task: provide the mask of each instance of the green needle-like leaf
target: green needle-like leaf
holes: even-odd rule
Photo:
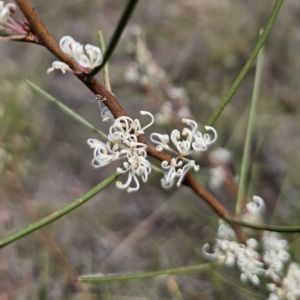
[[[30,81],[26,79],[25,82],[26,83],[37,92],[42,95],[45,99],[57,106],[58,108],[69,116],[76,121],[82,125],[86,128],[91,130],[97,134],[105,139],[107,139],[107,135],[101,131],[99,130],[90,123],[87,121],[82,117],[66,106],[61,102],[40,88]]]
[[[123,31],[124,31],[125,27],[131,16],[135,8],[138,1],[139,0],[129,0],[127,5],[124,10],[122,15],[116,28],[108,46],[107,50],[105,51],[102,64],[94,69],[93,69],[89,75],[89,79],[90,78],[94,76],[104,67],[106,63],[109,59],[114,51],[116,46],[118,43]]]
[[[236,214],[240,214],[244,207],[244,203],[246,188],[246,177],[248,169],[248,165],[250,153],[250,149],[252,137],[256,108],[259,96],[259,91],[260,85],[263,66],[263,46],[258,55],[257,65],[256,70],[253,91],[252,98],[249,115],[246,135],[245,139],[243,155],[240,174],[239,178],[238,189],[237,199],[236,206]]]
[[[230,89],[225,96],[220,104],[210,118],[206,123],[206,125],[210,126],[214,123],[231,99],[242,82],[250,69],[253,63],[265,41],[273,25],[282,4],[284,0],[277,0],[274,6],[271,14],[265,28],[260,37],[255,47],[245,65],[239,74],[237,78]]]
[[[0,241],[0,249],[15,241],[43,227],[49,224],[67,214],[80,206],[89,200],[114,181],[119,175],[117,172],[115,172],[99,184],[80,197],[69,204],[47,216],[32,224],[14,233]]]
[[[202,272],[210,269],[215,265],[211,263],[202,264],[193,266],[163,270],[156,271],[152,272],[138,273],[113,274],[104,275],[102,274],[89,275],[81,276],[78,280],[82,282],[99,283],[118,281],[141,280],[156,277],[162,275],[176,275],[189,273]]]

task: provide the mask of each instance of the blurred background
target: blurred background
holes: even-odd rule
[[[213,242],[218,225],[218,218],[210,208],[186,187],[165,191],[160,188],[160,175],[152,171],[148,184],[143,184],[138,192],[130,194],[117,189],[114,183],[81,207],[45,228],[1,249],[0,254],[0,299],[92,299],[181,299],[265,299],[266,293],[263,287],[258,290],[239,281],[239,272],[222,268],[204,273],[196,273],[173,277],[163,276],[148,280],[94,285],[84,285],[73,280],[79,275],[97,273],[144,272],[193,265],[205,262],[201,255],[201,248],[207,242]],[[129,115],[146,124],[149,119],[138,116],[141,109],[155,113],[159,121],[152,130],[166,134],[179,124],[182,116],[194,117],[201,129],[234,81],[255,46],[260,30],[266,23],[275,1],[243,0],[207,0],[149,1],[141,0],[110,62],[112,90]],[[105,132],[109,125],[101,122],[99,106],[94,96],[73,75],[57,73],[45,74],[55,57],[40,46],[22,43],[1,41],[0,47],[0,181],[0,236],[3,238],[34,221],[62,207],[83,194],[113,172],[117,165],[113,164],[101,169],[92,169],[92,152],[86,143],[88,138],[98,138],[95,134],[82,127],[25,85],[22,79],[29,79]],[[265,58],[251,154],[250,170],[248,176],[248,198],[258,195],[266,201],[267,207],[266,223],[281,225],[299,225],[300,109],[300,71],[300,2],[295,0],[284,2],[265,46]],[[196,177],[211,190],[227,208],[234,212],[235,202],[235,179],[240,167],[255,71],[253,67],[228,106],[214,125],[219,135],[218,140],[204,156],[195,158],[202,167]],[[65,35],[70,35],[79,42],[97,45],[97,30],[101,29],[109,42],[126,1],[89,0],[41,1],[35,0],[34,4],[53,36],[58,40]],[[298,234],[288,234],[283,237],[290,241],[292,258],[299,263],[300,247]],[[229,183],[216,177],[215,167],[225,165]]]

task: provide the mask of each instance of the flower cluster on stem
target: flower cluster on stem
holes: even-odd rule
[[[180,186],[187,172],[191,169],[198,171],[200,168],[194,160],[187,158],[187,156],[207,150],[209,145],[215,142],[217,138],[217,131],[212,127],[206,125],[205,130],[213,132],[213,138],[207,133],[203,134],[198,130],[198,126],[195,121],[188,119],[182,119],[182,122],[187,125],[181,132],[175,128],[171,133],[170,136],[166,134],[152,133],[150,137],[151,140],[156,146],[157,151],[161,151],[166,150],[175,153],[175,157],[171,159],[171,162],[163,161],[161,165],[166,172],[164,178],[162,178],[161,183],[164,188],[169,188],[173,186],[175,182],[178,187]],[[170,140],[176,149],[172,149],[169,145]]]
[[[84,68],[93,69],[101,64],[103,60],[103,56],[100,48],[90,44],[83,45],[76,41],[70,36],[65,36],[60,39],[59,45],[62,51],[70,57],[74,59],[80,66]],[[49,73],[56,69],[60,70],[64,73],[67,71],[71,71],[70,67],[65,63],[58,61],[52,63],[52,68],[47,69],[47,73]]]
[[[95,139],[88,139],[87,143],[94,151],[94,157],[91,164],[96,168],[99,168],[117,160],[126,159],[122,167],[117,168],[117,172],[121,174],[128,173],[128,178],[127,183],[117,182],[117,187],[123,189],[127,189],[128,192],[136,191],[140,188],[139,178],[146,182],[151,171],[151,165],[147,158],[147,145],[138,141],[138,136],[145,133],[145,129],[151,126],[154,122],[154,118],[152,114],[145,111],[141,111],[141,115],[147,115],[151,117],[151,122],[142,128],[138,119],[134,120],[126,115],[115,119],[113,125],[109,128],[108,142],[104,143]],[[192,168],[197,172],[200,168],[195,161],[188,158],[186,156],[199,152],[207,150],[207,147],[215,141],[217,137],[217,133],[212,127],[206,126],[206,130],[214,132],[214,136],[212,139],[208,133],[203,134],[198,131],[198,126],[195,121],[183,118],[183,122],[187,124],[190,128],[185,127],[181,133],[177,130],[173,130],[170,136],[156,133],[151,133],[151,141],[155,144],[158,151],[168,150],[176,155],[170,162],[166,161],[162,162],[161,167],[165,172],[164,176],[161,180],[162,187],[169,188],[173,186],[175,181],[177,186],[179,187],[188,171]],[[113,120],[110,110],[104,109],[101,113],[103,121]],[[176,148],[175,151],[168,145],[170,139]],[[136,183],[134,187],[130,186],[132,182]]]
[[[216,236],[214,245],[211,252],[209,244],[205,244],[202,249],[203,256],[210,261],[216,261],[223,264],[228,267],[232,267],[236,266],[241,272],[240,278],[242,282],[248,282],[255,286],[261,285],[261,277],[265,277],[268,281],[267,285],[267,289],[271,292],[268,297],[268,300],[293,300],[300,299],[300,269],[299,265],[291,261],[291,256],[287,251],[288,241],[282,239],[278,233],[270,232],[264,232],[261,238],[256,239],[252,238],[248,239],[246,245],[238,243],[234,232],[227,223],[220,221],[220,223]],[[262,213],[265,209],[265,204],[262,198],[254,196],[252,201],[246,205],[248,221],[252,213],[252,219],[259,219]]]
[[[147,145],[143,143],[138,142],[137,136],[145,133],[145,129],[152,125],[154,121],[154,116],[150,113],[145,111],[141,111],[141,115],[147,115],[151,117],[151,122],[142,128],[139,119],[134,120],[127,116],[123,116],[116,119],[110,128],[108,136],[108,142],[104,143],[95,139],[88,139],[87,143],[94,150],[92,164],[95,168],[99,168],[117,160],[124,159],[126,160],[121,167],[117,167],[117,172],[121,174],[128,173],[128,178],[125,184],[120,181],[117,181],[116,186],[121,189],[125,189],[129,192],[137,191],[140,187],[139,178],[141,178],[143,182],[146,182],[151,171],[151,165],[147,158]],[[134,182],[135,186],[131,186],[132,182]]]

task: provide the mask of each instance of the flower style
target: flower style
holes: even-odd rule
[[[188,119],[182,119],[183,124],[184,122],[189,127],[185,127],[181,132],[175,128],[171,133],[169,137],[167,134],[152,133],[150,137],[151,141],[156,145],[156,150],[160,152],[166,150],[177,154],[177,156],[170,161],[172,162],[163,161],[161,165],[166,172],[161,182],[163,188],[171,188],[177,180],[177,187],[179,187],[188,171],[192,168],[197,172],[200,168],[193,159],[191,160],[185,157],[198,152],[206,151],[208,146],[216,141],[217,135],[215,129],[207,125],[205,129],[213,132],[214,135],[212,139],[208,133],[203,134],[198,131],[198,126],[195,121]],[[177,150],[173,150],[169,145],[170,139]]]
[[[152,125],[154,121],[154,116],[150,113],[145,111],[141,111],[141,115],[147,115],[151,117],[150,123],[143,127],[142,128],[139,119],[134,120],[127,116],[123,116],[116,119],[110,128],[108,138],[108,142],[104,143],[95,139],[88,139],[87,143],[94,150],[92,164],[95,168],[99,168],[119,159],[126,159],[122,167],[117,167],[117,172],[120,174],[128,173],[128,180],[124,183],[117,181],[116,186],[121,189],[127,189],[127,192],[133,192],[138,190],[140,186],[139,177],[141,178],[143,182],[146,182],[151,171],[151,165],[147,158],[147,145],[142,143],[138,142],[138,135],[143,134],[145,129]],[[135,184],[135,187],[130,186],[133,180]]]

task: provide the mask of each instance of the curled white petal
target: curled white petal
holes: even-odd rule
[[[176,187],[180,187],[183,180],[185,176],[190,169],[191,168],[193,167],[195,171],[198,171],[200,169],[199,165],[196,165],[194,160],[190,160],[189,163],[188,163],[181,168],[180,171],[181,169],[180,173],[177,172],[179,176],[179,178],[176,185],[178,186]]]
[[[9,4],[4,5],[4,1],[0,1],[0,26],[4,28],[9,18],[16,10],[16,4],[12,3],[7,3]]]
[[[202,248],[201,252],[205,259],[207,259],[207,260],[212,262],[217,261],[217,257],[218,258],[216,253],[214,252],[209,252],[211,248],[209,244],[207,242]]]
[[[171,134],[170,137],[170,138],[174,145],[177,145],[178,141],[178,140],[180,137],[180,132],[176,129],[174,129]]]
[[[62,51],[69,56],[73,58],[74,58],[74,56],[73,52],[76,47],[80,46],[80,44],[74,40],[71,36],[65,36],[60,39],[59,45]]]
[[[150,124],[148,124],[141,129],[142,133],[144,133],[145,129],[146,129],[153,125],[154,121],[154,117],[153,114],[149,113],[151,112],[144,111],[140,111],[141,116],[142,115],[146,115],[150,116],[151,120],[149,123]]]
[[[64,74],[68,71],[72,71],[70,67],[67,64],[60,61],[55,61],[52,63],[52,67],[47,70],[47,74],[48,74],[54,71],[55,70],[62,70],[60,71]]]
[[[191,144],[188,140],[184,140],[182,141],[178,141],[175,145],[177,150],[181,156],[186,156],[190,154],[191,153],[190,149],[191,151]]]
[[[81,67],[93,69],[101,64],[103,60],[103,56],[101,51],[100,48],[90,44],[83,45],[77,42],[70,36],[65,36],[60,39],[59,45],[62,51],[75,60]]]
[[[194,133],[195,135],[198,129],[198,125],[194,120],[188,119],[183,118],[182,121],[184,123],[190,126],[192,130],[192,136]]]
[[[75,60],[81,67],[93,69],[101,64],[103,60],[102,52],[101,51],[98,47],[88,44],[84,46],[80,44],[76,43],[72,51],[73,57]]]
[[[221,239],[232,240],[236,238],[236,235],[232,228],[221,220],[219,221],[219,225],[217,233],[217,237]]]
[[[262,198],[257,196],[253,196],[253,201],[248,203],[246,206],[247,211],[253,214],[261,214],[265,212],[265,203]]]
[[[203,134],[200,132],[196,132],[198,133],[194,134],[194,141],[192,144],[193,149],[196,151],[203,151],[207,150],[207,146],[215,142],[217,138],[217,133],[215,129],[213,127],[209,126],[205,126],[205,129],[208,131],[212,131],[214,135],[212,139],[208,133]]]
[[[115,120],[113,115],[110,110],[106,107],[105,107],[101,109],[101,117],[103,122],[112,121],[114,121]]]
[[[88,60],[90,64],[90,68],[94,68],[100,65],[102,65],[101,64],[103,60],[103,56],[101,51],[99,47],[93,46],[95,45],[86,44],[84,47],[85,52],[88,58]]]
[[[156,149],[160,152],[164,150],[165,149],[170,149],[169,144],[168,146],[169,140],[169,136],[166,134],[152,133],[150,136],[150,140],[155,144],[157,144]]]
[[[94,157],[92,161],[92,163],[93,167],[98,168],[99,168],[108,164],[114,160],[118,159],[120,155],[120,153],[118,150],[118,145],[114,145],[112,148],[109,142],[106,144],[98,140],[94,139],[88,139],[87,143],[90,147],[94,149],[94,154],[93,152]]]

